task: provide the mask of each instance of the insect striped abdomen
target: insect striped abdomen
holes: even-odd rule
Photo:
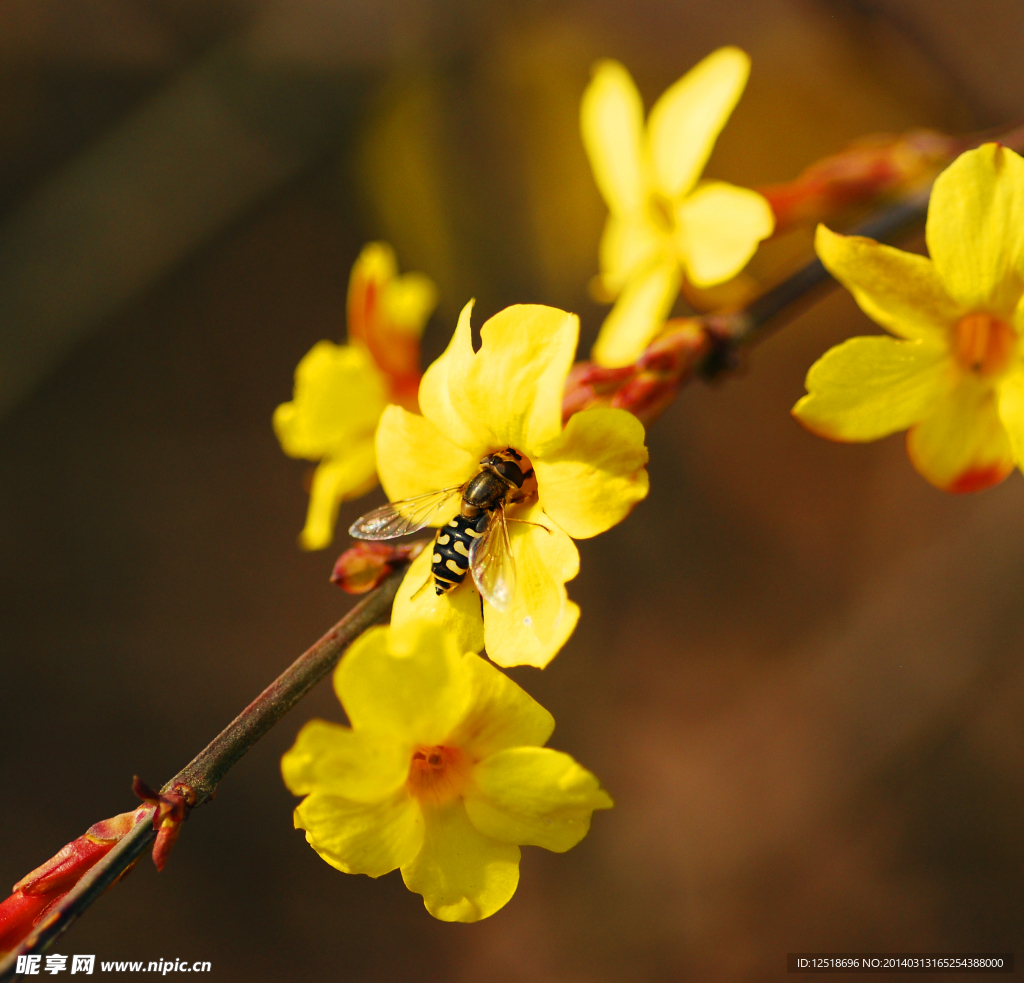
[[[469,566],[469,552],[475,539],[479,538],[487,526],[490,517],[485,511],[472,518],[468,518],[460,514],[438,530],[434,544],[431,570],[434,577],[436,591],[438,595],[445,593],[464,581]]]

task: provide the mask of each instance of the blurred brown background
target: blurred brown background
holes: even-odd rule
[[[157,785],[174,772],[351,602],[326,582],[336,551],[304,555],[294,545],[306,505],[302,466],[280,453],[269,425],[300,357],[319,338],[343,338],[347,270],[365,240],[390,239],[403,266],[435,277],[444,299],[427,332],[425,358],[442,350],[464,300],[476,295],[478,322],[512,301],[544,302],[580,312],[588,347],[604,311],[586,297],[604,214],[578,140],[576,108],[594,58],[614,55],[630,66],[648,102],[713,47],[735,42],[753,55],[752,81],[712,159],[708,174],[748,184],[782,180],[860,134],[926,125],[964,132],[1024,116],[1024,7],[1013,0],[612,0],[474,3],[460,0],[5,0],[0,11],[0,884],[5,888],[97,819],[132,807],[131,774]],[[829,344],[871,327],[846,295],[832,293],[756,352],[745,375],[713,389],[694,385],[650,432],[652,495],[622,527],[582,545],[583,571],[569,589],[584,611],[578,632],[548,670],[513,673],[559,720],[553,744],[597,771],[618,801],[580,846],[562,857],[527,848],[519,892],[505,910],[475,927],[434,922],[395,873],[375,882],[329,869],[291,828],[292,799],[279,780],[277,761],[306,718],[340,714],[324,684],[229,775],[214,806],[195,813],[162,876],[146,863],[96,906],[56,950],[111,959],[208,958],[218,980],[475,981],[749,981],[783,979],[787,950],[1021,950],[1024,939],[1024,661],[1024,485],[1019,474],[976,498],[937,493],[912,472],[899,437],[858,448],[813,439],[787,416],[808,366]],[[807,237],[792,236],[755,261],[764,279],[807,258]],[[344,509],[345,525],[378,496]]]

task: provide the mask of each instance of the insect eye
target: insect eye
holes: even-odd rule
[[[503,461],[495,464],[495,470],[518,488],[522,486],[524,479],[524,475],[518,465],[510,461]]]

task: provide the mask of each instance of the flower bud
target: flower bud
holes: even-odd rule
[[[700,318],[681,318],[667,321],[664,329],[647,347],[635,363],[621,368],[606,368],[591,362],[576,363],[568,375],[563,400],[563,420],[582,410],[597,407],[622,408],[632,413],[646,425],[655,420],[674,398],[680,386],[687,381],[700,361],[706,356],[713,346],[713,334],[709,320]]]
[[[393,572],[405,566],[415,559],[426,545],[425,540],[406,544],[398,545],[381,542],[360,542],[344,552],[337,560],[330,581],[350,594],[363,594],[377,587]]]
[[[14,886],[12,895],[0,904],[0,955],[16,947],[49,910],[63,898],[78,882],[142,817],[144,807],[132,812],[128,812],[94,824],[84,834],[65,846],[54,856],[24,877]]]
[[[162,871],[171,850],[180,832],[181,824],[186,820],[191,809],[196,802],[196,794],[193,789],[182,783],[177,784],[170,792],[162,793],[152,790],[137,776],[133,776],[133,792],[146,803],[157,807],[153,817],[153,826],[157,833],[152,852],[152,859],[158,871]]]
[[[811,165],[792,181],[756,189],[769,201],[776,218],[775,235],[800,225],[811,225],[830,220],[852,206],[870,205],[879,199],[910,188],[931,178],[963,148],[962,142],[935,131],[921,129],[894,136],[885,134],[866,137],[852,143],[836,154],[824,158]]]

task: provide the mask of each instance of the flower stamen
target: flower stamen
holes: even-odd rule
[[[459,797],[465,789],[473,763],[460,748],[440,746],[417,748],[412,755],[406,786],[410,794],[420,800],[422,804],[440,805]]]
[[[1008,365],[1016,348],[1017,336],[1013,328],[1005,322],[987,313],[975,312],[962,317],[954,326],[952,345],[954,356],[958,364],[964,369],[985,377],[998,376]]]
[[[667,197],[654,190],[649,197],[649,211],[653,222],[662,232],[670,234],[674,232],[676,223],[672,202]]]

